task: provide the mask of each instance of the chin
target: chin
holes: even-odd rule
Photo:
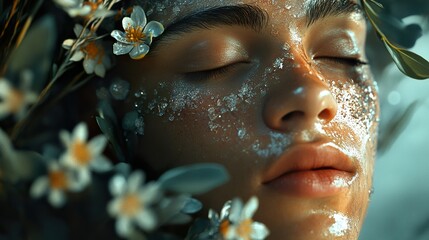
[[[266,239],[275,240],[321,240],[325,239],[354,240],[358,239],[359,234],[366,212],[368,200],[363,194],[351,194],[346,193],[331,197],[314,199],[286,196],[267,190],[259,191],[260,206],[255,216],[255,220],[265,223],[270,231],[270,236]]]

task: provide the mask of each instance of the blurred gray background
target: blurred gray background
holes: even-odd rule
[[[381,101],[380,143],[382,148],[377,156],[374,180],[374,193],[371,199],[367,217],[359,240],[429,240],[429,80],[415,80],[404,77],[393,63],[375,71],[376,78],[378,78]],[[424,36],[418,40],[412,50],[425,58],[429,60],[429,33],[428,24],[423,25]],[[413,22],[423,20],[411,17],[405,20]],[[373,57],[373,61],[377,61],[377,57]],[[398,124],[394,124],[399,119]]]

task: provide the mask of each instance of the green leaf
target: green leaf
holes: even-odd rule
[[[229,180],[229,177],[224,167],[218,164],[206,163],[202,163],[200,164],[196,164],[175,168],[168,171],[161,176],[159,180],[163,188],[167,190],[179,193],[196,194],[202,194],[211,190],[219,186]]]
[[[429,62],[422,57],[412,52],[405,49],[399,48],[395,46],[385,39],[383,39],[384,44],[392,57],[395,63],[401,72],[410,77],[416,79],[429,79]]]
[[[378,25],[382,22],[380,19],[380,13],[382,6],[374,0],[362,0],[364,7],[366,13],[371,23],[382,40],[396,65],[399,69],[403,73],[408,76],[415,79],[429,79],[429,62],[419,55],[405,49],[396,46],[390,42],[384,33],[383,33]]]
[[[99,127],[102,132],[107,138],[112,145],[116,155],[117,156],[119,161],[123,162],[125,161],[125,157],[119,144],[116,137],[113,124],[108,120],[97,116],[96,121]]]

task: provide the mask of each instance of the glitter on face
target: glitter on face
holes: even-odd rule
[[[165,132],[172,130],[178,140],[174,139],[171,149],[175,150],[175,143],[183,141],[187,144],[178,160],[186,162],[188,156],[196,156],[203,151],[204,160],[224,162],[233,165],[232,161],[237,161],[236,165],[243,164],[248,161],[255,165],[254,169],[277,159],[298,139],[302,142],[315,142],[319,140],[329,140],[348,156],[357,161],[364,170],[371,160],[367,155],[371,150],[367,146],[374,146],[377,117],[377,89],[365,67],[347,68],[347,72],[340,70],[334,74],[317,69],[318,65],[305,57],[302,30],[292,22],[303,13],[295,13],[302,8],[302,2],[297,3],[273,0],[267,1],[257,0],[250,3],[261,4],[265,10],[276,12],[271,17],[277,22],[269,26],[277,27],[274,36],[283,36],[285,32],[290,34],[281,40],[277,47],[264,61],[260,61],[257,70],[247,79],[228,79],[227,83],[220,81],[210,86],[211,82],[193,82],[178,78],[165,79],[161,82],[137,90],[134,94],[130,94],[131,103],[135,103],[135,113],[126,124],[138,134],[143,134],[146,120],[148,130],[155,121],[156,134],[164,136]],[[316,123],[309,129],[290,130],[272,129],[264,121],[263,114],[265,99],[270,98],[277,88],[290,81],[298,81],[302,78],[312,78],[317,81],[316,77],[328,88],[338,104],[336,117],[328,123]],[[152,13],[166,18],[168,22],[183,14],[189,8],[198,9],[240,2],[230,0],[208,1],[182,0],[154,0]],[[317,229],[311,230],[311,234],[326,234],[327,239],[338,237],[348,237],[359,225],[358,219],[346,217],[354,214],[347,212],[347,216],[336,212],[339,208],[326,206],[323,220],[329,220],[320,233]],[[332,180],[332,185],[351,189],[357,185],[364,187],[367,172],[359,172],[349,181],[340,178]],[[289,94],[294,89],[296,95],[305,93],[305,88],[298,83],[295,88],[290,88]],[[282,21],[281,15],[288,15],[292,24],[283,24],[279,28],[277,23]],[[189,141],[187,134],[178,135],[183,128],[193,137]],[[150,140],[152,131],[147,130],[144,138]],[[161,161],[171,159],[167,153]],[[291,79],[289,73],[295,74]],[[145,113],[151,116],[146,118]]]
[[[336,213],[329,217],[332,218],[334,221],[334,223],[330,226],[328,230],[331,235],[333,236],[340,237],[346,235],[347,233],[350,229],[350,222],[349,218],[344,215],[340,213]]]
[[[357,174],[353,176],[353,178],[348,181],[346,181],[342,178],[335,178],[333,182],[332,181],[332,185],[340,188],[344,187],[348,187],[351,186],[354,181],[358,178],[359,174]]]
[[[252,145],[252,149],[257,155],[261,157],[266,158],[274,156],[278,156],[283,153],[286,148],[292,143],[292,140],[289,134],[280,133],[276,132],[270,132],[269,135],[269,143],[265,145],[262,144],[260,140],[256,140]]]

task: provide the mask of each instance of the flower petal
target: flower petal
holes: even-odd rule
[[[70,134],[69,132],[65,130],[61,130],[59,134],[60,139],[64,145],[66,147],[67,147],[72,143],[72,139]]]
[[[164,32],[164,27],[160,22],[154,21],[152,21],[148,23],[146,27],[145,27],[143,32],[148,35],[150,34],[151,35],[154,37],[158,37],[160,35]]]
[[[253,198],[250,198],[244,207],[242,213],[241,219],[251,219],[256,211],[258,207],[258,199],[255,197],[251,197]]]
[[[81,189],[87,186],[91,181],[91,174],[88,168],[81,168],[77,171],[78,175],[77,173],[78,178],[76,180],[75,184],[77,184]]]
[[[122,26],[124,30],[126,30],[130,27],[135,27],[135,23],[134,22],[131,18],[127,17],[124,17],[122,20]]]
[[[12,87],[10,83],[6,80],[2,79],[1,81],[0,79],[0,95],[2,98],[6,98],[10,93],[12,89]]]
[[[91,12],[91,7],[89,5],[85,5],[85,6],[73,8],[67,9],[67,13],[72,17],[81,16],[86,16],[90,14]]]
[[[269,231],[267,227],[263,224],[258,222],[253,222],[251,226],[252,230],[250,235],[251,237],[251,239],[255,239],[260,240],[264,239],[269,235]]]
[[[87,126],[85,122],[81,122],[74,128],[73,133],[73,140],[79,140],[83,142],[87,142],[86,141],[88,137],[88,133]]]
[[[96,18],[109,17],[115,15],[116,13],[115,11],[111,11],[103,8],[99,9],[98,9],[93,13],[92,17]]]
[[[137,192],[143,182],[144,182],[145,178],[145,174],[141,171],[139,170],[137,170],[132,173],[131,174],[128,179],[128,191],[131,192]]]
[[[157,225],[156,216],[151,210],[147,209],[143,209],[136,215],[135,220],[139,227],[140,227],[144,230],[149,231],[153,230],[156,226]]]
[[[123,43],[127,43],[130,44],[130,42],[128,41],[124,32],[118,30],[114,30],[111,32],[111,36],[117,40],[118,41]]]
[[[48,196],[48,200],[51,204],[52,206],[57,207],[61,207],[65,204],[66,200],[64,193],[61,191],[53,189]]]
[[[134,6],[133,8],[133,12],[131,14],[131,19],[135,22],[137,26],[141,26],[144,27],[146,25],[147,21],[146,15],[143,9],[139,6]]]
[[[67,39],[62,43],[62,47],[68,50],[69,50],[76,41],[75,39]]]
[[[86,73],[89,74],[90,74],[94,73],[96,62],[94,59],[90,59],[86,58],[83,62],[83,66]]]
[[[94,71],[94,73],[98,76],[103,78],[105,77],[106,69],[104,65],[102,64],[96,64]]]
[[[140,195],[140,198],[146,203],[152,203],[156,201],[160,198],[161,194],[160,188],[161,189],[159,184],[154,182],[151,182],[146,185],[139,195]]]
[[[134,46],[130,44],[120,43],[122,42],[118,42],[113,44],[113,53],[116,55],[122,55],[127,54],[132,50]]]
[[[70,60],[75,62],[80,61],[85,57],[85,53],[84,55],[83,51],[82,51],[79,50],[75,51],[70,59]]]
[[[148,45],[144,44],[141,44],[133,48],[129,54],[132,59],[136,59],[137,60],[143,58],[149,51],[150,47]]]
[[[98,156],[90,162],[91,168],[95,171],[100,172],[104,172],[108,171],[112,169],[112,165],[110,161],[106,158],[103,156]]]
[[[116,198],[108,203],[107,208],[108,213],[113,217],[118,216],[118,213],[120,213],[121,200],[120,198]]]
[[[62,7],[67,8],[75,7],[77,4],[76,0],[54,0],[54,2],[58,4]]]
[[[237,199],[232,200],[231,204],[230,215],[229,213],[229,218],[232,222],[236,223],[240,221],[240,218],[242,210],[242,202],[241,200],[236,198]]]
[[[36,198],[38,198],[45,194],[49,188],[49,181],[47,177],[45,176],[44,176],[36,179],[34,183],[33,183],[31,187],[30,192],[31,197]]]
[[[9,105],[5,104],[0,104],[0,119],[1,121],[4,117],[5,118],[10,115],[11,111],[10,113],[10,109]]]
[[[114,175],[116,176],[112,177],[109,183],[109,189],[111,194],[115,196],[119,196],[124,194],[126,189],[126,180],[124,176],[120,175]]]
[[[124,237],[125,237],[129,236],[132,232],[133,231],[130,219],[129,218],[121,217],[123,218],[119,218],[116,222],[116,226],[115,224],[116,230],[119,236]]]
[[[79,37],[84,30],[83,26],[79,24],[75,24],[74,28],[73,29],[76,36]],[[86,30],[84,35],[87,35],[87,31]]]
[[[98,135],[90,140],[88,143],[88,147],[94,155],[98,155],[103,152],[106,146],[107,142],[107,138],[103,135]]]

